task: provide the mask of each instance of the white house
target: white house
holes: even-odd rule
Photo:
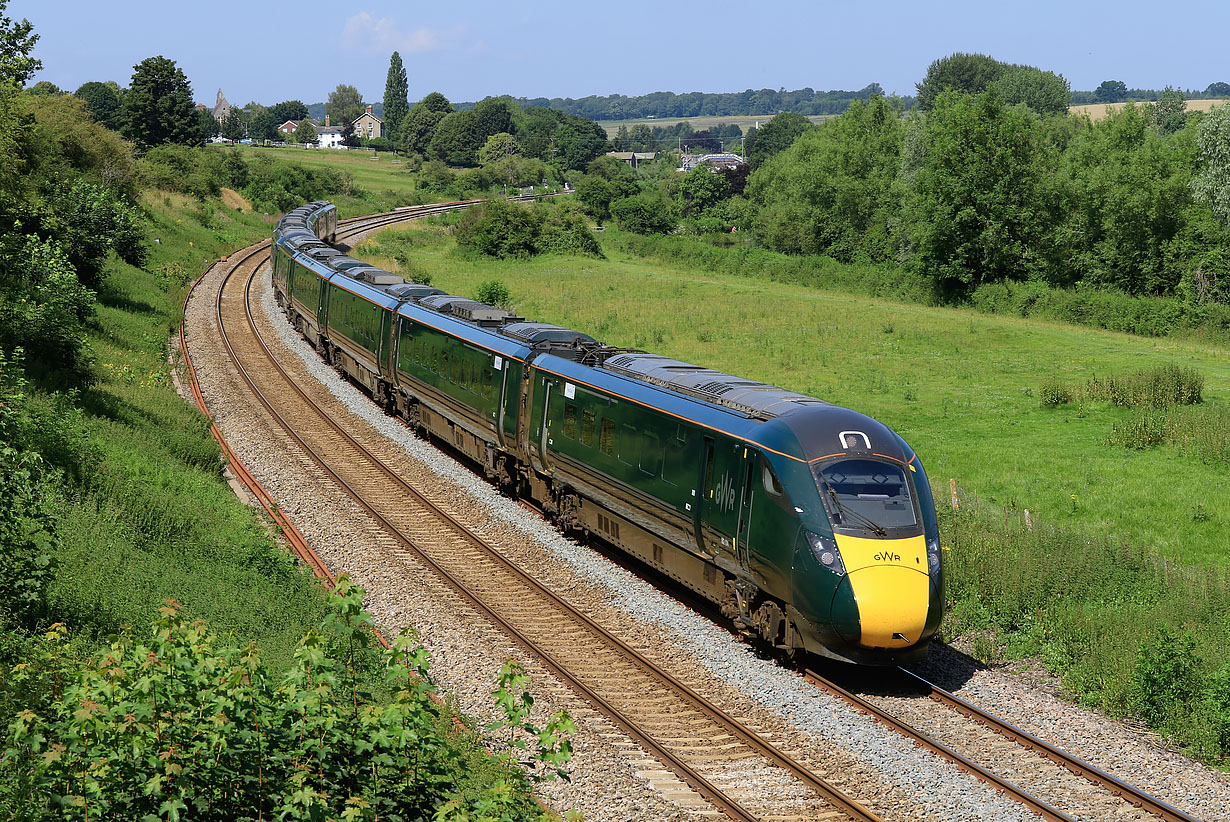
[[[334,126],[323,126],[317,129],[318,141],[319,148],[342,148],[342,127]]]

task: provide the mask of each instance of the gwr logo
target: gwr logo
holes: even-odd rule
[[[722,511],[732,511],[735,505],[735,492],[733,480],[728,473],[724,471],[715,490],[714,501]]]
[[[898,554],[885,551],[885,552],[878,553],[872,558],[876,561],[882,561],[886,562],[891,561],[900,561],[902,557]]]

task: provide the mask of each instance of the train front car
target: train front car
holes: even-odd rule
[[[791,616],[807,650],[820,655],[860,664],[897,664],[921,657],[942,616],[943,570],[933,498],[922,463],[901,437],[874,419],[838,406],[810,405],[791,410],[766,423],[764,435],[799,448],[806,460],[775,460],[800,525],[794,544]]]

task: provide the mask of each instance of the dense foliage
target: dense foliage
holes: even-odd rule
[[[497,198],[468,209],[460,217],[454,232],[458,246],[481,255],[502,259],[525,258],[545,253],[588,254],[601,257],[601,252],[584,219],[574,209],[558,204],[539,204],[529,208]]]
[[[196,145],[203,140],[190,84],[183,72],[173,61],[161,56],[148,58],[135,66],[129,89],[123,96],[119,118],[124,136],[144,147],[149,147],[169,143]]]
[[[24,709],[14,719],[0,765],[0,805],[10,817],[31,820],[145,819],[316,820],[523,819],[542,818],[527,795],[525,774],[465,752],[474,743],[448,724],[428,671],[428,656],[405,632],[382,654],[374,650],[373,622],[361,607],[363,591],[342,578],[323,624],[301,638],[292,667],[284,673],[271,672],[254,646],[223,645],[202,622],[190,622],[176,603],[167,602],[146,639],[126,630],[84,665],[63,654],[59,625],[37,641],[33,660],[6,687],[32,685],[42,692],[41,711]],[[564,776],[573,725],[564,713],[540,729],[529,722],[524,677],[509,667],[495,695],[503,714],[493,727],[507,732],[509,762],[529,764],[532,777]],[[455,788],[471,768],[468,791]]]
[[[879,83],[872,83],[860,90],[818,92],[810,88],[794,90],[750,89],[735,93],[687,93],[659,92],[633,97],[617,94],[579,98],[519,98],[516,102],[525,107],[546,107],[593,120],[748,115],[774,115],[782,111],[808,115],[840,114],[855,100],[865,100],[883,93]]]

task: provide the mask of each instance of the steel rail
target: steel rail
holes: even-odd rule
[[[1193,817],[1067,752],[1061,750],[1031,734],[960,698],[911,671],[901,668],[901,672],[912,678],[928,690],[928,696],[1027,748],[1135,806],[1168,822],[1200,822]]]

